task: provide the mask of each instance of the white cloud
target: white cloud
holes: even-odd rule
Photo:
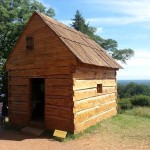
[[[87,19],[91,24],[95,25],[104,24],[108,24],[112,26],[115,25],[125,25],[135,23],[145,22],[148,21],[149,23],[150,19],[150,18],[148,19],[136,17],[102,17],[98,18],[93,18]]]
[[[99,28],[95,28],[97,29],[96,34],[98,34],[102,33],[103,29],[102,27],[97,27]]]
[[[96,7],[94,8],[99,8],[99,10],[106,12],[110,12],[109,16],[98,18],[96,18],[88,19],[95,23],[99,23],[98,22],[106,24],[108,23],[108,24],[112,23],[116,25],[123,25],[135,23],[144,22],[150,22],[150,0],[113,0],[85,0],[85,1],[94,5]],[[114,17],[110,14],[115,13],[115,17]]]
[[[136,50],[135,52],[135,56],[130,60],[128,61],[127,65],[123,65],[123,64],[121,65],[125,68],[120,70],[119,69],[118,75],[118,79],[150,79],[150,60],[149,62],[150,58],[150,50],[142,50],[140,51]]]

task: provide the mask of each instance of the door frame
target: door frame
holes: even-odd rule
[[[46,88],[45,84],[46,82],[45,83],[46,79],[45,77],[40,77],[36,76],[38,77],[29,77],[29,100],[28,105],[29,103],[29,122],[30,122],[34,121],[32,119],[32,79],[44,79],[44,115],[43,118],[44,116],[43,121],[42,123],[45,125],[45,111],[46,105],[45,104],[46,96],[45,92]]]

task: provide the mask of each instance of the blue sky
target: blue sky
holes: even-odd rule
[[[38,0],[41,2],[47,7],[51,7],[55,9],[56,14],[55,18],[59,21],[63,22],[63,23],[68,25],[71,23],[71,19],[74,18],[74,15],[77,9],[81,12],[85,19],[89,21],[90,25],[97,28],[97,34],[104,38],[110,38],[115,39],[118,43],[118,47],[121,49],[126,48],[130,48],[135,51],[135,55],[132,59],[128,61],[126,65],[122,64],[124,69],[119,70],[117,74],[117,78],[122,80],[129,79],[150,79],[150,0],[74,0],[76,1],[70,0]]]

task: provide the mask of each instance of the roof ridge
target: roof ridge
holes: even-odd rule
[[[36,11],[36,13],[38,13],[45,20],[60,27],[61,27],[77,34],[87,38],[93,40],[92,38],[89,37],[89,36],[81,32],[81,31],[77,31],[76,29],[74,29],[62,23],[62,22],[58,22],[56,19],[50,17],[44,14]],[[47,17],[52,20],[55,21],[55,22],[53,22],[45,18],[45,17]],[[61,24],[61,25],[58,24]],[[63,25],[61,26],[61,25]],[[44,16],[44,17],[43,16]],[[57,22],[57,23],[56,22]]]
[[[91,38],[85,34],[84,34],[81,32],[69,27],[66,25],[46,15],[36,11],[36,12],[47,25],[48,27],[52,29],[55,33],[63,42],[73,53],[82,63],[85,63],[94,65],[107,67],[119,69],[120,68],[122,68],[119,63],[118,63],[107,53],[105,49],[104,49],[97,43]],[[89,54],[88,50],[90,50],[91,48],[91,52]],[[80,52],[82,54],[79,59]],[[67,41],[69,42],[69,41],[73,43],[67,43]],[[78,46],[80,46],[79,48],[78,50]],[[74,42],[74,46],[73,44]],[[93,52],[92,50],[93,48]]]

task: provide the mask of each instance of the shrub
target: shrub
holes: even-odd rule
[[[133,96],[131,99],[131,102],[133,106],[150,106],[150,96],[142,95],[135,95],[137,96]]]
[[[121,113],[128,109],[131,109],[132,107],[132,105],[129,98],[122,98],[124,99],[119,99],[118,106],[118,112]]]
[[[125,111],[125,114],[130,115],[138,116],[143,117],[150,118],[150,107],[136,107],[130,110]]]

